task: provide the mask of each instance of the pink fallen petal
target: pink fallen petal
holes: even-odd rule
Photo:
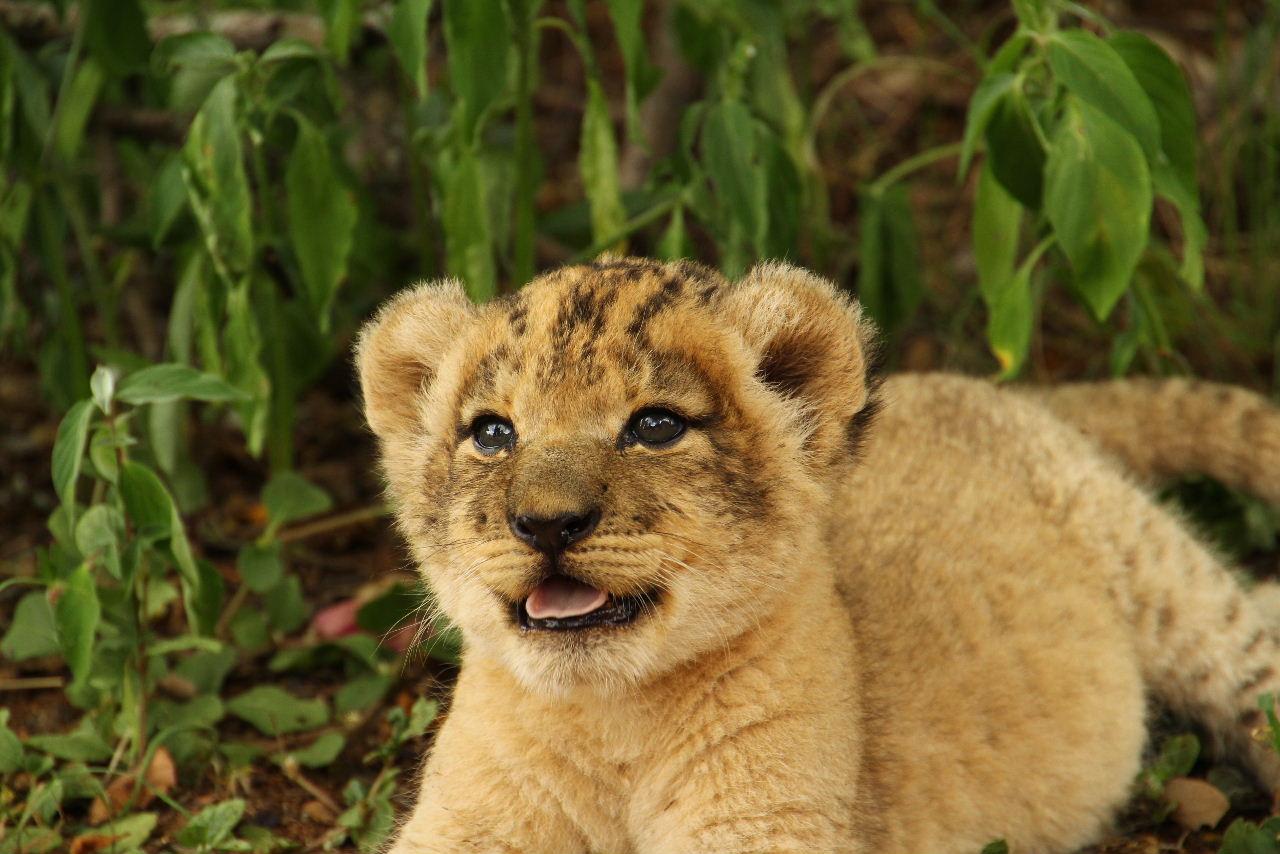
[[[319,610],[313,617],[311,628],[320,640],[331,640],[355,634],[360,630],[355,618],[362,604],[353,599],[348,599]]]

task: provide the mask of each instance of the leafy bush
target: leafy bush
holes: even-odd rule
[[[37,364],[43,390],[61,416],[50,468],[58,502],[34,570],[0,583],[22,589],[0,649],[14,663],[60,655],[70,676],[65,697],[82,713],[74,730],[18,740],[0,712],[0,778],[25,777],[26,802],[0,799],[0,852],[57,848],[74,823],[58,820],[62,803],[99,797],[119,765],[143,777],[161,751],[182,766],[213,758],[232,777],[249,762],[271,762],[305,788],[304,768],[327,766],[346,748],[350,727],[381,719],[386,736],[367,757],[377,776],[350,784],[327,842],[374,849],[388,828],[400,746],[425,731],[436,710],[427,702],[378,715],[399,661],[368,633],[304,644],[295,641],[314,614],[290,561],[290,526],[331,510],[330,496],[296,472],[298,401],[343,363],[353,328],[384,295],[411,278],[457,275],[477,301],[517,288],[545,266],[611,251],[703,259],[736,276],[761,257],[792,257],[855,287],[892,341],[913,325],[927,287],[912,183],[942,163],[977,173],[971,218],[976,275],[962,285],[988,306],[987,340],[1005,379],[1022,371],[1052,281],[1103,323],[1124,304],[1125,327],[1110,331],[1112,371],[1123,374],[1139,354],[1168,359],[1172,347],[1157,269],[1190,299],[1203,299],[1207,229],[1201,212],[1193,103],[1181,71],[1160,46],[1071,2],[1015,0],[987,49],[972,43],[933,3],[916,3],[918,17],[951,34],[982,70],[962,130],[861,182],[856,230],[833,212],[833,169],[820,162],[824,128],[847,86],[904,58],[882,55],[853,0],[567,3],[553,7],[538,0],[211,2],[189,15],[148,0],[29,3],[0,41],[0,341]],[[235,548],[235,572],[220,572],[187,526],[210,492],[191,439],[194,425],[231,426],[250,456],[265,460],[260,530]],[[225,697],[224,682],[235,663],[270,651],[273,673],[337,664],[344,682],[329,701],[266,685]],[[271,839],[236,835],[246,804],[232,798],[191,815],[176,840],[191,850],[269,850]],[[538,103],[544,58],[558,49],[578,64],[571,143],[555,147]],[[414,618],[422,592],[397,587],[364,604],[357,622],[377,634]],[[798,58],[811,32],[830,32],[844,69],[815,81]],[[139,848],[156,827],[156,814],[137,811],[102,827]],[[227,720],[271,739],[301,733],[309,742],[273,750],[225,735]],[[457,637],[433,626],[429,652],[445,661],[457,656]],[[1275,224],[1265,203],[1234,228]],[[1172,206],[1177,228],[1151,226],[1162,205]],[[680,92],[682,75],[704,85]]]

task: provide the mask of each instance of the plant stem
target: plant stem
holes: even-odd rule
[[[538,176],[538,153],[533,135],[532,105],[538,41],[538,31],[527,14],[516,22],[515,36],[518,56],[516,103],[516,179],[513,254],[513,282],[518,287],[532,279],[534,268],[535,211],[534,205]],[[531,13],[542,0],[534,0],[530,9],[525,9],[525,3],[514,4]]]
[[[868,186],[868,191],[876,196],[882,194],[893,185],[911,174],[941,160],[956,156],[962,151],[962,142],[955,142],[928,149],[913,156],[891,168]]]
[[[684,203],[681,194],[676,194],[641,213],[629,220],[615,233],[575,254],[567,263],[572,264],[580,263],[595,257],[628,237],[640,229],[660,219],[669,213],[679,204]]]
[[[283,530],[274,539],[281,543],[294,542],[387,516],[391,512],[387,506],[379,503],[341,513]]]

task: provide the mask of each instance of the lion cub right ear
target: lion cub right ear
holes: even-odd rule
[[[422,284],[400,293],[387,302],[361,330],[355,348],[355,356],[363,397],[366,417],[375,434],[382,439],[406,433],[415,427],[419,418],[418,403],[423,392],[429,387],[448,348],[475,318],[476,309],[456,279]]]

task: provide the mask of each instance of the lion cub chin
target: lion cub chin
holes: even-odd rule
[[[953,376],[900,376],[877,385],[867,379],[873,334],[857,305],[825,282],[794,268],[767,263],[736,284],[699,265],[624,259],[562,269],[486,306],[471,305],[456,282],[426,284],[396,296],[361,333],[357,356],[365,402],[401,527],[444,614],[462,629],[466,654],[454,697],[393,852],[415,852],[967,852],[1003,837],[1015,852],[1068,852],[1103,835],[1138,771],[1149,695],[1199,719],[1268,785],[1280,784],[1280,761],[1250,736],[1262,724],[1256,696],[1280,688],[1277,647],[1256,606],[1209,551],[1134,482],[1194,467],[1280,500],[1280,417],[1250,393],[1189,383],[1117,383],[1020,393]]]

